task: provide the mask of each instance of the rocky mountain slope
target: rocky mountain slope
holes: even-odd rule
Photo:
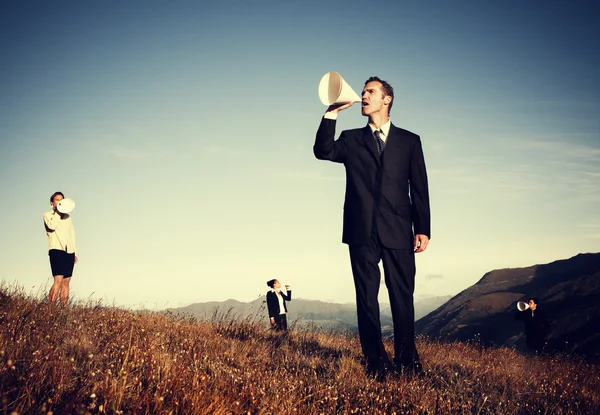
[[[600,253],[588,253],[575,256],[569,259],[555,261],[551,263],[519,268],[494,270],[484,275],[480,281],[452,298],[443,305],[416,322],[416,332],[433,338],[450,341],[467,341],[477,339],[484,344],[493,345],[514,346],[520,349],[524,348],[523,324],[519,321],[515,321],[516,302],[532,296],[539,299],[540,307],[547,311],[550,324],[550,328],[547,338],[547,350],[573,352],[598,357],[600,353]]]

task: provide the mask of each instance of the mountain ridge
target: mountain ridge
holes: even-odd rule
[[[333,303],[317,300],[297,298],[288,303],[288,322],[302,327],[310,327],[319,329],[357,332],[356,307],[355,303]],[[267,323],[268,319],[265,298],[262,296],[252,301],[246,302],[230,299],[223,301],[216,301],[195,303],[184,307],[168,308],[164,312],[188,315],[196,318],[205,319],[217,318],[222,319],[240,319],[249,318],[258,320],[263,319]],[[427,297],[415,302],[415,320],[438,307],[452,297],[448,296]],[[382,330],[385,332],[391,329],[392,323],[391,311],[388,304],[381,304],[381,316]]]
[[[440,307],[416,322],[415,327],[416,332],[434,339],[450,341],[468,341],[475,338],[487,345],[514,347],[524,350],[523,326],[515,321],[516,302],[531,297],[538,297],[541,306],[549,316],[550,328],[547,338],[547,350],[571,352],[594,356],[598,356],[600,345],[600,253],[582,253],[570,258],[521,268],[505,268],[488,272],[476,283],[453,297]]]

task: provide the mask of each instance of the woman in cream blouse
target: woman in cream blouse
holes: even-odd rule
[[[75,233],[72,221],[69,214],[60,213],[57,209],[59,202],[65,198],[62,192],[55,192],[50,198],[51,210],[43,215],[44,222],[49,241],[49,255],[51,268],[54,281],[49,293],[49,300],[53,305],[60,296],[60,303],[64,305],[67,303],[69,295],[69,286],[75,263],[77,263]]]

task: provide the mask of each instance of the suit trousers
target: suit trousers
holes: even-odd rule
[[[287,319],[286,314],[280,314],[274,317],[275,323],[276,324],[272,327],[276,330],[281,331],[287,331]]]
[[[351,264],[356,291],[357,313],[359,333],[362,350],[368,366],[378,366],[389,360],[382,343],[381,333],[380,312],[378,297],[381,278],[378,264],[382,259],[386,286],[388,290],[393,321],[394,333],[394,360],[397,365],[412,367],[420,361],[414,342],[414,306],[413,299],[416,268],[415,263],[414,251],[409,249],[396,250],[386,248],[380,241],[376,227],[373,226],[372,238],[367,246],[349,246]]]

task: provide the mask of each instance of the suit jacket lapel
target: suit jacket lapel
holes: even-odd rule
[[[390,127],[389,133],[386,141],[385,148],[383,153],[383,157],[387,159],[386,154],[387,152],[389,157],[390,155],[397,160],[397,154],[395,157],[393,153],[401,152],[405,151],[402,148],[404,142],[402,139],[402,135],[401,131],[392,124]]]
[[[381,163],[378,150],[375,141],[371,128],[367,125],[363,130],[362,141],[363,139],[363,144],[370,152],[376,161],[379,166]]]

